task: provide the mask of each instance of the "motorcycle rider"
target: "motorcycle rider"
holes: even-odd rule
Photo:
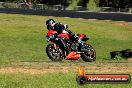
[[[59,23],[60,22],[56,23],[55,20],[51,19],[48,19],[46,22],[47,29],[49,30],[53,30],[57,31],[57,32],[56,36],[57,35],[61,33],[68,33],[72,35],[72,38],[73,36],[76,40],[81,46],[82,49],[83,44],[82,40],[78,38],[78,36],[74,33],[69,30],[68,29],[68,25],[67,24]]]

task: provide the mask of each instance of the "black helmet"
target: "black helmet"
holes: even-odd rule
[[[51,19],[50,19],[46,21],[46,25],[51,25],[56,22],[54,21],[56,20]]]

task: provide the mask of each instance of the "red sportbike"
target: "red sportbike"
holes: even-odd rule
[[[74,35],[76,34],[62,33],[57,35],[57,32],[53,30],[48,30],[47,37],[46,35],[47,40],[51,42],[51,43],[47,45],[46,50],[46,52],[49,58],[53,61],[62,61],[63,59],[70,60],[77,60],[81,57],[85,62],[90,62],[95,61],[96,57],[96,53],[92,46],[88,44],[84,43],[82,47],[80,44],[78,44],[77,40],[80,39],[84,42],[86,42],[88,39],[85,34],[80,34]]]

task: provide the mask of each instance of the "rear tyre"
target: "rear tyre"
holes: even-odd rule
[[[91,62],[95,61],[96,57],[96,52],[92,46],[88,44],[85,44],[83,50],[82,48],[81,52],[85,52],[81,54],[81,58],[86,62]]]
[[[47,56],[53,61],[63,61],[61,60],[65,57],[64,56],[63,52],[58,45],[55,50],[55,48],[54,48],[53,44],[49,44],[48,46],[47,44],[46,50]]]

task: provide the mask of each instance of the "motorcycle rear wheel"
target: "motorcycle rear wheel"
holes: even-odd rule
[[[49,44],[48,46],[47,44],[46,50],[47,56],[53,61],[62,61],[64,57],[63,51],[62,51],[58,45],[55,50],[55,48],[54,48],[53,44]]]
[[[84,46],[84,50],[83,48],[81,52],[85,52],[81,54],[81,58],[86,62],[91,62],[95,61],[96,57],[96,52],[94,48],[89,44],[85,44]]]

